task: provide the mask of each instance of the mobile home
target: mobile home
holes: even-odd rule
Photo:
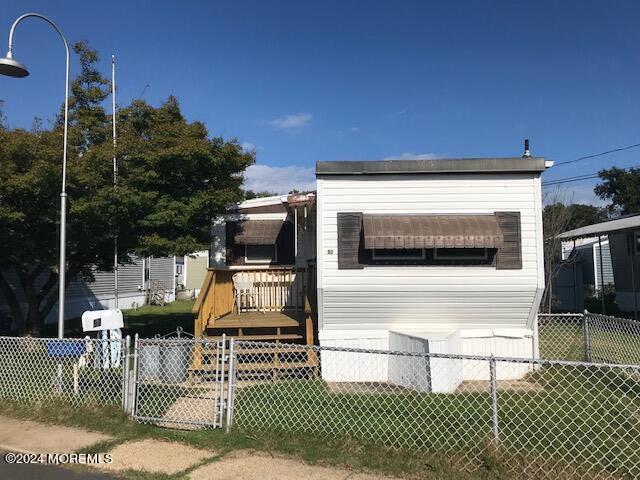
[[[541,184],[541,174],[553,164],[540,157],[468,159],[317,162],[317,271],[318,335],[320,345],[374,349],[388,349],[412,343],[417,351],[524,357],[535,357],[535,320],[544,287]],[[357,378],[345,378],[340,365],[349,360],[333,352],[323,357],[323,378],[335,381],[389,381],[393,368],[383,359],[380,365]],[[460,382],[474,377],[473,369],[456,368],[458,378],[432,387],[447,392]]]

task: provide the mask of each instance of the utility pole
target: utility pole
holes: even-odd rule
[[[116,94],[115,71],[115,55],[112,55],[112,117],[113,139],[113,178],[114,190],[116,189],[117,185],[118,168],[116,150],[117,146],[116,123]],[[114,299],[115,309],[119,308],[118,277],[118,235],[117,218],[114,218]]]

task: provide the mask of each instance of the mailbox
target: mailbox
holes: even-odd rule
[[[82,315],[82,326],[84,332],[105,331],[119,329],[123,328],[124,324],[123,319],[123,315],[120,309],[112,309],[108,310],[85,311]]]

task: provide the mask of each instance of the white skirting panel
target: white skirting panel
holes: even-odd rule
[[[322,376],[325,381],[332,382],[387,382],[389,377],[389,356],[383,353],[379,354],[333,351],[321,351]],[[384,350],[389,350],[389,335],[387,331],[372,332],[362,331],[355,333],[361,337],[354,337],[354,333],[346,332],[324,332],[320,331],[319,338],[321,347],[333,347]]]
[[[490,377],[489,361],[438,358],[410,357],[388,354],[322,351],[322,374],[324,380],[332,382],[386,382],[420,391],[428,391],[436,393],[452,393],[465,381],[488,381]],[[321,331],[319,336],[321,346],[427,353],[457,354],[520,358],[533,358],[532,330],[518,328],[502,328],[498,329],[483,329],[459,330],[445,336],[437,335],[382,331]],[[515,380],[523,378],[533,367],[529,364],[497,362],[496,370],[497,380]]]

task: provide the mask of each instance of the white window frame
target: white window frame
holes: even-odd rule
[[[437,260],[489,260],[488,251],[487,247],[483,248],[484,254],[483,256],[477,255],[479,256],[467,256],[459,255],[461,256],[450,255],[446,255],[443,257],[438,257],[438,252],[439,248],[434,248],[434,259]]]
[[[387,249],[377,249],[373,248],[372,251],[372,259],[380,261],[389,260],[426,260],[426,253],[425,249],[420,249],[422,255],[418,256],[417,255],[409,256],[377,256],[375,251],[385,250]]]
[[[259,246],[271,246],[274,248],[274,252],[273,261],[271,258],[267,259],[249,259],[247,255],[247,249],[250,245],[245,245],[245,264],[264,264],[277,263],[278,259],[277,258],[278,253],[277,244],[265,244]]]

